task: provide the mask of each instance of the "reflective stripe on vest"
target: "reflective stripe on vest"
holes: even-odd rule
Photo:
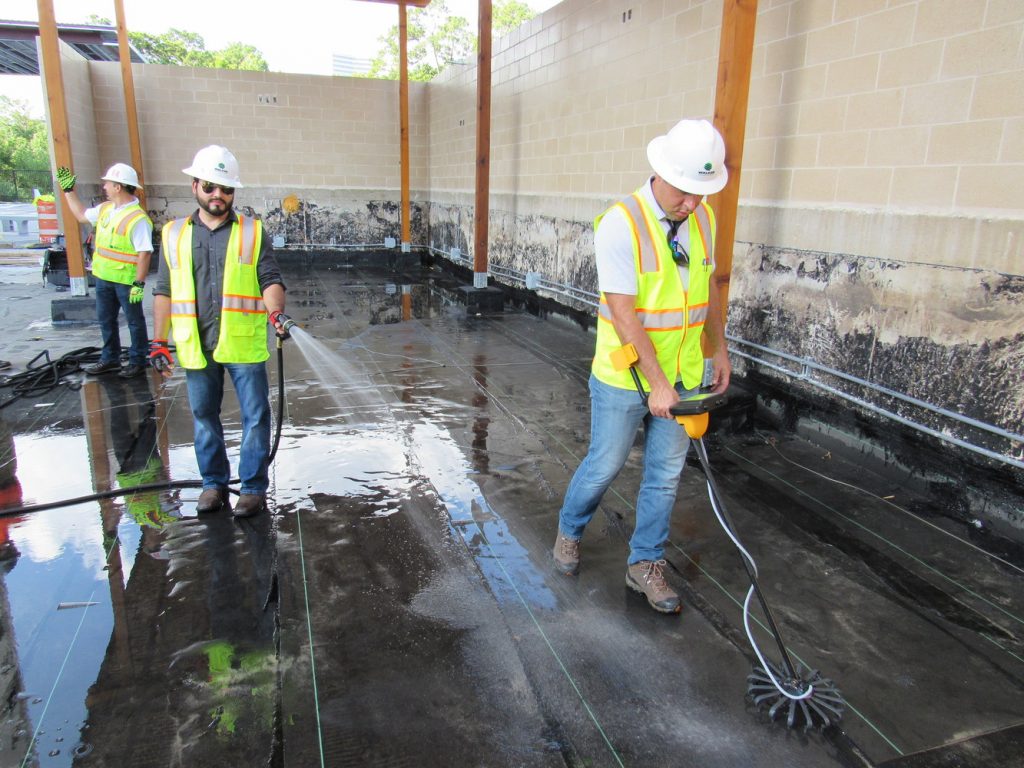
[[[662,371],[671,383],[681,378],[687,390],[699,386],[703,373],[703,356],[700,345],[700,336],[707,317],[710,278],[713,268],[714,219],[710,208],[702,201],[689,220],[690,256],[688,289],[684,287],[660,221],[638,192],[614,206],[624,213],[631,232],[638,290],[634,311],[652,342]],[[598,314],[597,342],[592,371],[601,382],[627,389],[635,389],[630,371],[615,371],[609,355],[621,345],[606,298],[602,293]],[[649,384],[641,373],[642,384],[649,390]]]
[[[114,204],[109,202],[101,206],[96,224],[96,239],[92,267],[92,272],[95,277],[111,282],[130,284],[135,280],[136,270],[139,258],[131,238],[131,234],[135,226],[148,218],[146,214],[137,203],[131,204],[117,212],[113,212]]]
[[[257,265],[262,236],[262,228],[259,220],[238,215],[230,234],[225,256],[219,338],[212,357],[219,363],[259,363],[269,358],[266,328],[266,312],[258,282]],[[184,368],[197,369],[207,366],[199,331],[192,254],[192,219],[181,219],[168,222],[163,229],[163,254],[171,276],[171,323],[179,362]]]

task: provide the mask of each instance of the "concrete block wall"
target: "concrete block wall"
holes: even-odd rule
[[[1024,406],[1024,258],[1024,199],[1014,181],[1024,169],[1024,5],[999,0],[890,2],[792,0],[759,4],[729,308],[729,333],[865,378],[1019,434]],[[647,177],[646,143],[682,117],[708,117],[713,109],[721,19],[720,2],[567,0],[494,44],[490,260],[595,291],[589,220]],[[431,174],[434,190],[472,209],[475,66],[471,61],[431,84]],[[443,249],[456,219],[464,225],[461,240],[472,243],[472,216],[457,215],[450,201],[431,216],[431,236]],[[536,247],[550,240],[549,229],[576,234],[575,248]],[[996,451],[1020,451],[1007,441],[995,441]]]
[[[267,217],[267,223],[294,244],[345,242],[356,234],[381,238],[380,214],[391,222],[386,236],[401,237],[396,201],[400,201],[399,107],[396,83],[390,81],[133,64],[149,208],[157,224],[194,208],[188,177],[182,172],[199,148],[214,143],[228,147],[238,157],[243,185],[235,202]],[[128,146],[119,64],[102,62],[90,64],[99,119],[99,154],[106,159],[119,159]],[[413,82],[410,87],[410,183],[420,198],[428,186],[427,85]],[[303,215],[294,219],[281,212],[284,197],[296,197]]]
[[[1002,0],[762,0],[758,13],[730,301],[730,333],[816,361],[832,360],[883,384],[958,411],[965,393],[982,389],[1000,394],[973,410],[979,419],[1018,431],[1024,406],[1021,312],[1024,202],[1016,182],[1024,166],[1024,4]],[[594,291],[592,217],[647,178],[646,144],[681,118],[712,116],[722,9],[719,0],[565,0],[493,44],[489,255],[492,263]],[[374,237],[392,223],[398,235],[398,84],[357,79],[134,66],[151,207],[158,218],[190,206],[182,169],[202,144],[222,142],[238,153],[247,186],[238,198],[292,238]],[[476,64],[472,60],[452,66],[436,81],[411,86],[411,143],[414,243],[471,255],[476,123]],[[100,164],[119,159],[127,145],[117,64],[89,64],[96,104]],[[289,193],[301,200],[303,218],[282,213],[281,200]]]

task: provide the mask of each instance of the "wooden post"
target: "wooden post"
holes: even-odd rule
[[[140,184],[144,184],[143,166],[134,86],[130,51],[123,4],[123,0],[115,0],[115,8],[120,60],[130,151],[132,166],[136,170]],[[140,188],[136,193],[142,208],[146,207],[144,190]]]
[[[729,182],[723,190],[712,198],[717,224],[714,282],[719,294],[723,320],[727,307],[729,283],[731,275],[746,121],[757,8],[757,0],[723,0],[723,10],[716,96],[713,122],[723,136],[726,149],[726,164],[729,174]]]
[[[400,164],[401,186],[401,250],[408,253],[411,247],[410,199],[409,138],[409,94],[407,40],[407,9],[405,3],[399,3],[400,89]]]
[[[39,23],[42,63],[42,71],[45,81],[54,160],[56,167],[73,167],[70,136],[60,57],[58,35],[52,0],[38,0]],[[86,296],[88,284],[85,274],[83,252],[78,221],[55,183],[56,197],[60,201],[61,221],[63,225],[71,291],[73,296]]]
[[[491,0],[479,0],[478,42],[479,46],[477,61],[478,86],[477,93],[476,179],[474,209],[474,288],[486,288],[488,268],[489,186],[490,117],[491,95],[491,39],[492,5]]]

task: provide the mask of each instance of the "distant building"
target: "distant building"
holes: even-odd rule
[[[38,215],[36,206],[30,203],[0,203],[0,246],[9,246],[19,247],[39,242]]]
[[[333,61],[332,74],[336,76],[350,76],[368,73],[371,67],[372,61],[368,59],[337,54],[333,54]]]

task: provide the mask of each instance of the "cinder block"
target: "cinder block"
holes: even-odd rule
[[[504,305],[504,294],[500,289],[493,286],[482,288],[476,288],[470,285],[459,286],[467,307],[467,311],[471,313],[502,312]]]
[[[69,298],[54,299],[51,304],[51,319],[53,323],[97,324],[95,299],[91,297],[73,297]]]

